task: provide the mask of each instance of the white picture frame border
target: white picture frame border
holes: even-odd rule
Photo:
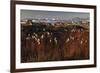
[[[89,65],[94,64],[94,9],[79,8],[65,7],[60,7],[46,6],[28,5],[24,5],[16,4],[16,11],[15,9],[16,13],[15,18],[16,18],[15,22],[16,26],[16,39],[15,37],[16,45],[15,43],[16,47],[15,45],[16,57],[16,69],[20,69],[31,68],[35,68],[52,67],[67,66],[73,66],[80,65],[78,66],[83,65]],[[69,61],[61,61],[47,62],[40,62],[36,63],[38,62],[32,63],[21,63],[21,52],[20,54],[21,49],[20,42],[21,44],[20,39],[20,28],[21,30],[20,25],[20,15],[21,17],[20,13],[21,9],[30,10],[36,10],[51,11],[56,11],[71,12],[82,12],[86,13],[84,12],[88,13],[86,12],[90,13],[90,35],[89,33],[90,37],[90,50],[89,55],[90,53],[90,59],[88,60],[75,60],[71,61],[73,60]]]

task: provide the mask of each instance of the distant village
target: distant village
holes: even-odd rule
[[[34,25],[38,25],[39,22],[39,25],[54,26],[57,27],[65,27],[69,25],[76,25],[83,26],[85,28],[89,28],[89,19],[87,18],[82,18],[76,17],[74,18],[73,18],[69,20],[63,20],[59,19],[55,18],[57,19],[54,18],[50,19],[51,18],[39,19],[34,18],[32,19],[27,19],[21,20],[21,25],[24,26]],[[38,24],[35,24],[36,23]],[[41,23],[41,24],[40,25],[40,23]]]

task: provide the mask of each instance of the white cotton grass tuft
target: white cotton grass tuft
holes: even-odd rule
[[[68,37],[66,40],[66,43],[70,41],[70,39]]]

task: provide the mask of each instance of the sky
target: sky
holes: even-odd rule
[[[51,18],[49,19],[53,18],[57,19],[56,18],[67,20],[69,20],[76,17],[83,18],[89,18],[90,14],[88,13],[84,13],[80,12],[82,13],[78,12],[62,12],[58,11],[60,12],[56,11],[46,11],[32,10],[21,10],[20,14],[21,12],[21,20],[26,19],[40,18],[42,19],[47,18]]]

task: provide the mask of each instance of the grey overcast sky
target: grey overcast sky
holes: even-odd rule
[[[68,20],[76,17],[83,18],[89,18],[90,14],[88,13],[84,13],[80,12],[82,13],[78,12],[65,12],[51,11],[46,11],[32,10],[21,10],[21,19],[27,19],[40,18],[58,18]]]

